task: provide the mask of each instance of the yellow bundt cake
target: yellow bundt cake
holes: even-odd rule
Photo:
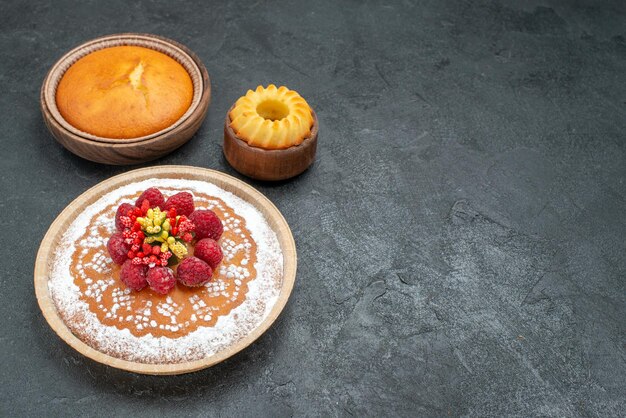
[[[236,102],[229,114],[230,126],[238,137],[246,142],[251,146],[267,149],[284,149],[300,144],[305,139],[311,135],[311,129],[314,123],[312,113],[308,104],[296,91],[290,90],[284,86],[277,88],[271,83],[266,89],[259,85],[255,91],[250,90]]]

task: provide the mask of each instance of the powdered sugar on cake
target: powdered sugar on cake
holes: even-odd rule
[[[123,186],[103,196],[79,214],[69,226],[59,244],[50,270],[49,287],[58,310],[72,331],[88,344],[102,352],[131,361],[150,363],[177,363],[205,358],[235,343],[259,326],[267,316],[278,298],[282,277],[283,256],[276,235],[263,216],[255,207],[236,196],[210,183],[183,179],[151,179]],[[112,263],[104,248],[108,237],[92,232],[85,236],[85,231],[105,230],[111,233],[115,230],[114,211],[105,211],[106,207],[123,202],[122,198],[141,192],[150,187],[155,187],[212,196],[225,203],[223,220],[225,228],[237,236],[238,240],[225,238],[220,241],[224,254],[224,261],[217,269],[214,280],[205,285],[210,295],[238,296],[239,287],[247,291],[244,301],[225,315],[219,316],[212,326],[198,326],[193,331],[179,337],[153,336],[149,331],[160,328],[175,332],[186,325],[211,319],[212,312],[204,299],[192,293],[187,300],[193,307],[193,315],[181,324],[177,317],[181,308],[170,297],[153,302],[148,300],[140,311],[130,309],[131,291],[120,286],[110,272]],[[91,298],[106,315],[107,320],[130,321],[146,335],[135,336],[127,328],[105,325],[90,308],[84,297]],[[75,272],[88,288],[83,292],[74,282],[75,278],[72,272],[72,258],[76,251],[88,253],[91,249],[98,249],[86,264],[77,266]],[[108,288],[114,302],[109,305],[102,303],[102,295]],[[106,279],[93,280],[89,274],[89,269],[105,275]],[[243,255],[238,265],[228,263],[238,252]],[[170,322],[157,324],[154,315],[168,318]],[[242,226],[238,219],[227,214],[230,210],[246,222]],[[256,270],[256,277],[249,281],[251,267]],[[230,287],[230,293],[223,292],[225,284]],[[255,248],[257,257],[251,257],[250,252]],[[251,259],[257,262],[248,265]],[[241,283],[247,280],[247,286]]]

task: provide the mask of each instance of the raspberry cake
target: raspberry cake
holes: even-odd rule
[[[149,364],[178,364],[204,359],[238,343],[262,324],[275,306],[281,290],[283,275],[283,256],[277,235],[261,212],[251,203],[211,183],[183,178],[152,178],[125,184],[101,196],[74,217],[65,229],[50,259],[48,282],[50,294],[60,318],[76,337],[95,350],[125,361]]]

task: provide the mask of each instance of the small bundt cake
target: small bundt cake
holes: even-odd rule
[[[116,46],[95,51],[83,57],[69,67],[59,82],[56,93],[56,105],[65,120],[78,129],[96,136],[117,139],[127,139],[141,137],[161,131],[174,123],[185,113],[192,103],[193,93],[193,84],[189,74],[182,65],[172,58],[158,51],[138,46]]]
[[[250,90],[236,102],[229,114],[230,126],[237,136],[251,146],[267,149],[284,149],[300,144],[305,139],[311,135],[311,129],[314,122],[311,110],[308,104],[298,93],[283,86],[277,88],[271,83],[266,89],[259,85],[255,91]]]

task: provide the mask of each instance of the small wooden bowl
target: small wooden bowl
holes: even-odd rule
[[[54,64],[44,80],[40,95],[42,114],[47,127],[58,142],[72,153],[89,160],[100,163],[116,165],[135,164],[153,160],[171,152],[187,142],[199,128],[205,117],[210,102],[211,92],[209,75],[203,63],[193,52],[183,45],[163,37],[149,34],[126,33],[106,36],[91,40],[69,51]],[[116,139],[99,137],[79,130],[68,123],[61,115],[56,105],[56,88],[66,70],[81,57],[100,49],[122,45],[131,45],[147,47],[166,54],[180,63],[188,72],[193,82],[194,92],[191,106],[181,118],[166,129],[144,137],[127,139]]]
[[[260,180],[273,181],[284,180],[298,175],[305,171],[314,161],[317,147],[319,124],[315,112],[311,109],[314,121],[310,136],[299,145],[282,150],[266,150],[261,148],[249,146],[246,142],[238,137],[230,126],[230,108],[226,115],[224,127],[224,139],[223,152],[228,162],[239,172],[249,177]]]

